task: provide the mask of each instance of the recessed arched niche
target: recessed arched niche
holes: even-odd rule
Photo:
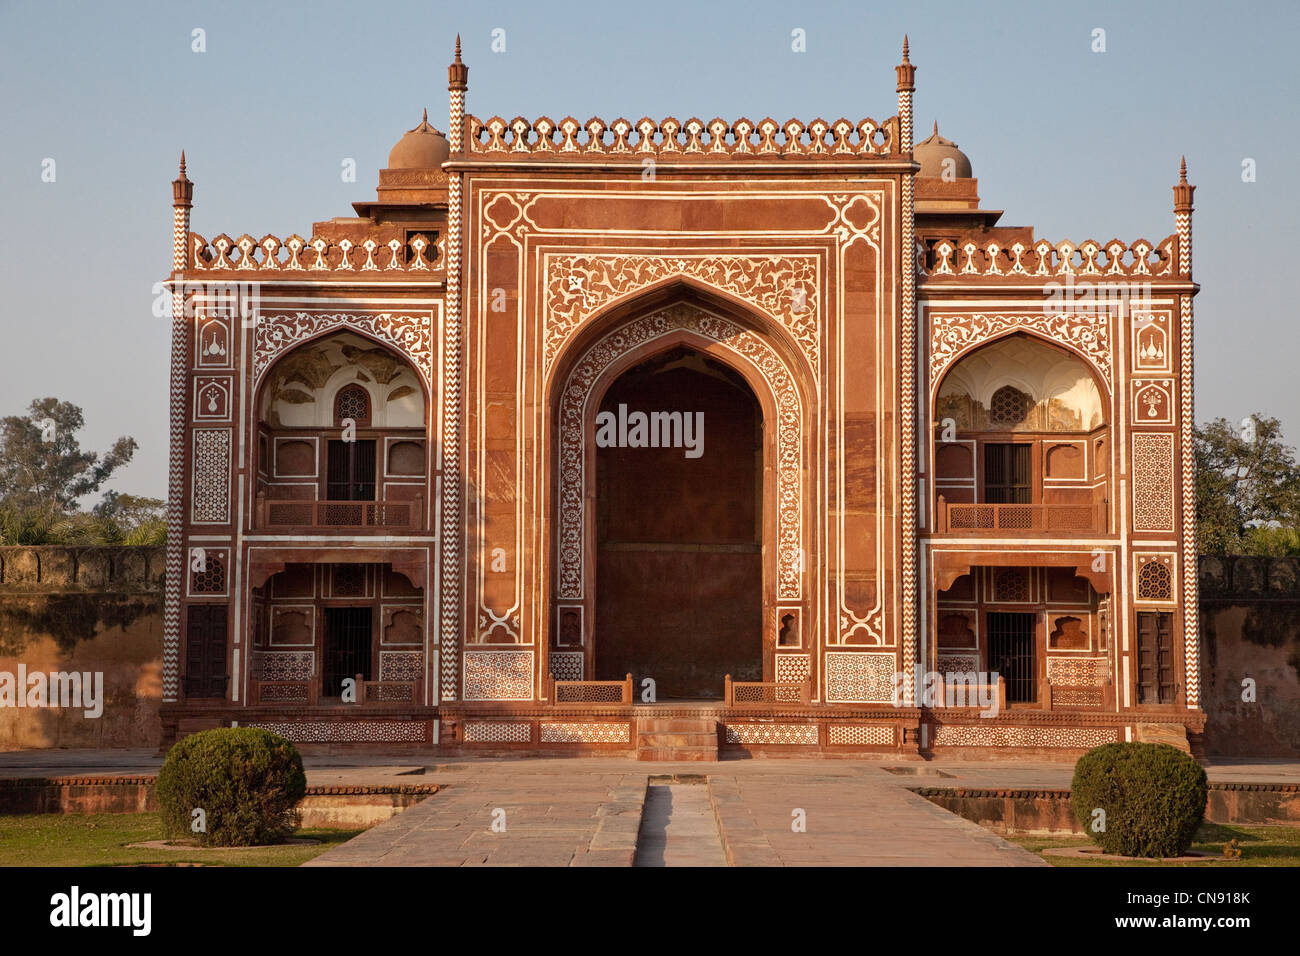
[[[936,418],[952,418],[958,430],[1028,432],[1089,432],[1106,424],[1105,404],[1093,374],[1083,360],[1034,336],[1018,334],[1003,338],[981,347],[960,360],[943,379],[936,401]]]
[[[302,344],[282,357],[269,371],[261,392],[261,420],[271,428],[324,428],[338,426],[341,418],[350,418],[360,427],[390,428],[425,427],[425,404],[420,381],[410,363],[391,349],[350,332],[340,332]]]

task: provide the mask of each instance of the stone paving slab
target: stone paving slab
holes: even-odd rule
[[[1046,866],[1044,860],[906,790],[904,779],[878,770],[850,776],[767,774],[761,776],[720,773],[709,778],[731,865],[809,866]],[[803,832],[795,830],[796,810],[802,810]]]
[[[631,866],[646,784],[645,774],[493,772],[483,767],[476,771],[430,775],[430,780],[445,788],[410,809],[305,864],[312,866]],[[500,833],[492,827],[497,820],[505,822]]]

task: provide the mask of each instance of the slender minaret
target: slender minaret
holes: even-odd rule
[[[453,170],[448,176],[448,204],[446,254],[446,288],[443,345],[445,360],[443,401],[443,495],[440,533],[443,537],[440,624],[440,699],[455,700],[458,695],[458,635],[463,620],[462,605],[463,492],[461,466],[462,390],[461,386],[462,316],[461,294],[462,228],[462,173]],[[463,158],[465,114],[468,68],[462,61],[460,39],[457,34],[453,63],[449,67],[449,150],[453,160]]]
[[[184,563],[182,536],[184,485],[184,444],[186,419],[187,337],[183,275],[188,266],[190,218],[194,185],[187,179],[185,154],[182,150],[178,176],[173,182],[173,237],[171,361],[169,385],[169,442],[165,566],[163,640],[163,679],[162,702],[177,703],[179,688],[180,624],[180,604]]]
[[[1180,364],[1183,534],[1183,601],[1185,656],[1186,703],[1189,708],[1199,708],[1199,610],[1198,587],[1199,560],[1197,542],[1195,475],[1194,417],[1193,288],[1182,293],[1179,333]],[[1186,177],[1186,160],[1182,157],[1179,182],[1173,187],[1176,230],[1178,241],[1178,275],[1189,282],[1192,278],[1192,219],[1194,186],[1189,184]]]
[[[899,511],[902,543],[902,596],[903,706],[915,706],[915,668],[917,656],[918,585],[917,556],[918,539],[917,508],[916,424],[917,406],[916,266],[914,217],[914,173],[909,171],[902,176],[898,273],[901,285],[899,396],[901,479]],[[901,62],[896,68],[900,138],[899,151],[905,159],[911,159],[913,144],[913,100],[915,69],[909,60],[908,40],[905,34]]]

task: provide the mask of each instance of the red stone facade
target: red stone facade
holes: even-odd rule
[[[940,135],[912,144],[913,68],[905,50],[897,72],[898,114],[882,121],[481,120],[465,112],[468,72],[458,53],[450,71],[450,134],[421,123],[395,146],[374,200],[355,203],[356,216],[315,223],[311,237],[198,236],[190,227],[193,188],[183,168],[174,188],[172,468],[164,662],[164,736],[229,722],[270,727],[304,743],[405,745],[451,751],[535,750],[702,757],[735,750],[796,753],[1065,752],[1161,730],[1199,740],[1195,556],[1191,510],[1191,190],[1175,186],[1175,233],[1162,241],[1049,243],[981,208],[969,160]],[[964,673],[988,695],[983,709],[933,699],[933,674]]]

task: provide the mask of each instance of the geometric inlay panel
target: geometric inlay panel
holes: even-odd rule
[[[828,745],[875,746],[893,746],[895,742],[895,732],[893,726],[883,725],[844,725],[831,725],[828,729]]]
[[[466,743],[528,743],[531,739],[531,726],[529,722],[489,721],[469,721],[464,725],[463,738]]]
[[[193,434],[194,451],[193,458],[194,473],[191,501],[192,521],[225,523],[229,521],[229,491],[231,456],[231,431],[227,429],[196,429]]]
[[[242,726],[267,730],[296,743],[351,742],[426,742],[429,738],[429,721],[381,721],[314,721],[254,722]]]
[[[978,658],[973,655],[939,655],[938,660],[938,669],[941,674],[956,673],[966,673],[978,671]]]
[[[550,673],[553,678],[558,681],[582,681],[584,670],[584,653],[580,651],[551,651],[549,655]]]
[[[423,653],[418,651],[380,651],[379,681],[388,681],[405,682],[422,680],[424,673]]]
[[[1136,531],[1172,531],[1174,527],[1174,462],[1173,458],[1174,436],[1169,433],[1141,433],[1133,435],[1133,493],[1134,527]]]
[[[1061,706],[1070,707],[1086,707],[1093,708],[1102,707],[1104,702],[1103,688],[1097,687],[1066,687],[1059,689],[1054,687],[1052,693],[1051,700],[1053,707]]]
[[[1109,678],[1109,659],[1100,657],[1093,658],[1053,657],[1047,658],[1047,676],[1049,684],[1073,686],[1102,686]]]
[[[626,722],[608,723],[558,722],[541,724],[541,743],[630,743],[630,724]]]
[[[803,745],[815,746],[819,743],[818,728],[817,724],[791,724],[743,723],[726,725],[726,743],[733,744]]]
[[[1092,727],[990,727],[943,725],[936,730],[935,746],[1037,747],[1082,749],[1090,748],[1117,741],[1119,736],[1118,728]]]
[[[1135,594],[1138,601],[1171,602],[1174,596],[1173,583],[1174,555],[1170,554],[1138,554],[1136,558],[1136,571]]]
[[[835,652],[826,652],[826,701],[832,702],[892,703],[894,696],[894,677],[896,670],[896,656],[892,653]]]
[[[274,651],[254,653],[252,664],[252,676],[255,680],[268,682],[289,681],[309,681],[314,675],[315,651]]]
[[[531,700],[533,696],[532,681],[533,651],[465,651],[464,656],[464,700],[509,700],[518,699]]]
[[[784,683],[799,683],[809,679],[811,672],[811,656],[806,654],[776,654],[775,662],[776,681]]]

